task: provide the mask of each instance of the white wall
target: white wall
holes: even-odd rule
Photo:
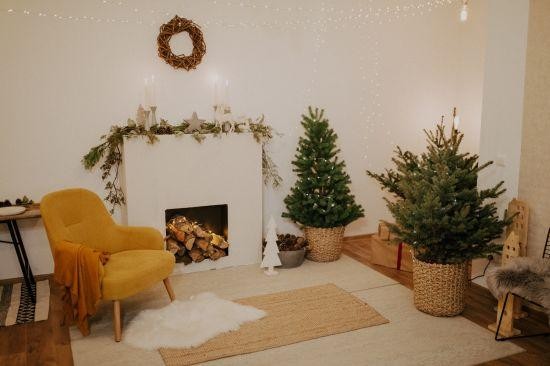
[[[390,160],[396,145],[417,152],[423,151],[426,145],[425,136],[422,130],[433,128],[443,114],[450,126],[452,107],[456,106],[461,117],[460,129],[465,133],[463,147],[464,151],[478,152],[485,39],[486,0],[471,2],[469,21],[462,23],[458,21],[459,5],[455,2],[443,10],[417,18],[408,18],[378,26],[373,31],[373,40],[378,42],[379,48],[380,72],[379,106],[376,110],[378,118],[371,122],[367,134],[367,159],[362,165],[379,172],[391,165]],[[357,165],[359,172],[353,183],[360,182],[365,189],[361,190],[361,197],[367,208],[367,225],[370,232],[374,231],[379,219],[392,219],[382,200],[378,186],[372,179],[365,177]],[[362,230],[358,228],[350,232],[358,234]],[[351,229],[358,227],[352,224]]]
[[[485,60],[485,73],[483,91],[483,107],[480,140],[480,160],[483,162],[491,160],[495,163],[480,174],[480,187],[487,187],[492,186],[504,179],[507,192],[497,201],[501,214],[511,199],[517,197],[518,191],[521,147],[521,140],[523,113],[523,102],[528,24],[529,8],[529,0],[490,0],[487,24],[487,35],[488,39]]]
[[[203,117],[210,117],[213,98],[211,76],[218,74],[231,81],[230,100],[235,113],[255,116],[264,113],[268,122],[284,135],[274,141],[270,151],[284,179],[283,187],[275,191],[269,187],[264,190],[264,218],[271,214],[278,217],[283,209],[282,201],[294,180],[289,163],[293,156],[300,131],[300,115],[309,104],[324,106],[335,130],[353,182],[352,190],[365,208],[367,217],[350,225],[346,235],[374,232],[379,218],[388,218],[379,187],[365,175],[366,168],[379,171],[388,166],[395,143],[418,152],[425,144],[421,128],[430,128],[456,104],[462,116],[462,127],[466,132],[465,149],[478,151],[484,48],[485,0],[472,1],[469,22],[458,23],[459,2],[444,3],[430,11],[425,7],[396,14],[385,10],[396,5],[425,4],[424,0],[358,1],[301,1],[299,5],[315,11],[285,11],[286,6],[297,7],[294,1],[245,1],[244,5],[259,4],[257,8],[204,1],[165,1],[152,3],[145,1],[124,2],[119,6],[114,2],[60,0],[55,2],[4,0],[0,6],[0,98],[2,110],[0,144],[0,196],[12,198],[26,194],[37,199],[49,191],[72,186],[86,187],[103,195],[99,172],[84,172],[79,160],[110,126],[134,115],[138,103],[142,101],[144,77],[154,74],[159,82],[158,114],[176,122],[196,111]],[[203,27],[208,52],[196,71],[174,70],[156,56],[156,38],[159,24],[169,19],[175,13],[193,19]],[[28,221],[22,229],[35,273],[47,273],[52,270],[50,253],[40,221]],[[0,243],[0,279],[20,275],[13,249]],[[129,23],[54,20],[53,13],[75,17],[131,18]],[[325,24],[326,20],[359,14],[364,17]],[[297,230],[293,224],[279,219],[280,231]],[[157,21],[154,26],[135,23],[139,19]],[[382,11],[366,15],[371,7]],[[35,16],[40,11],[49,13],[46,17]],[[11,7],[17,11],[10,15],[5,11]],[[273,28],[261,25],[264,21],[273,24]],[[31,11],[31,15],[22,15],[24,8]],[[261,26],[251,28],[252,22]],[[266,4],[273,8],[261,9]]]
[[[518,188],[521,150],[521,135],[523,115],[523,100],[529,5],[529,0],[489,0],[489,6],[487,18],[487,45],[485,53],[482,116],[480,136],[480,162],[494,161],[494,164],[482,171],[479,177],[479,187],[484,188],[491,187],[504,179],[506,192],[496,201],[501,217],[510,200],[518,195]],[[482,273],[487,262],[484,258],[473,262],[473,276]],[[484,284],[483,278],[479,283]]]
[[[547,158],[550,154],[550,146],[547,142],[550,138],[549,122],[550,106],[550,51],[550,2],[546,0],[530,0],[529,24],[527,48],[525,82],[524,108],[522,132],[521,163],[519,185],[519,199],[528,203],[530,209],[529,228],[527,250],[528,256],[540,257],[543,252],[546,241],[550,219],[550,169]]]

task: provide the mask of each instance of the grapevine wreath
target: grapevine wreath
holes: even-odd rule
[[[200,27],[191,20],[180,17],[176,15],[167,23],[163,24],[160,28],[160,32],[157,39],[158,45],[158,55],[174,68],[183,68],[187,70],[194,69],[201,62],[202,58],[206,52],[206,45]],[[177,55],[173,53],[170,47],[170,41],[172,36],[182,32],[188,32],[193,44],[193,49],[191,55]]]

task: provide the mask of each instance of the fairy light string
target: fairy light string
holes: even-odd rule
[[[361,7],[346,3],[346,8],[338,7],[338,2],[321,2],[314,6],[304,6],[300,5],[284,6],[278,2],[262,3],[252,0],[245,1],[207,0],[213,7],[222,7],[226,9],[236,8],[250,10],[254,14],[261,13],[266,15],[268,20],[261,20],[261,17],[251,17],[246,14],[247,20],[233,21],[222,19],[207,19],[205,15],[196,17],[196,22],[205,30],[216,27],[231,28],[260,28],[290,31],[301,29],[313,32],[314,46],[310,79],[303,95],[305,102],[311,103],[319,72],[319,57],[326,42],[325,38],[327,31],[349,28],[359,31],[358,38],[362,44],[360,48],[358,74],[360,78],[359,117],[365,126],[364,136],[365,152],[363,158],[368,161],[369,147],[368,137],[375,132],[375,128],[383,130],[384,124],[380,110],[380,84],[379,73],[380,53],[377,41],[372,39],[373,29],[369,26],[393,22],[410,17],[422,16],[436,9],[455,4],[457,0],[411,0],[407,3],[384,6],[375,6],[373,0],[361,2]],[[124,12],[124,16],[102,16],[87,14],[68,14],[61,11],[10,7],[0,9],[0,15],[41,18],[70,23],[136,24],[157,28],[178,11],[174,5],[171,10],[135,7],[130,1],[116,0],[96,0],[100,11],[103,6],[109,11],[116,7],[117,13]],[[193,4],[185,0],[180,6],[182,11]],[[372,63],[367,67],[367,56]],[[298,133],[297,126],[291,134]],[[368,70],[373,73],[369,79]],[[271,15],[280,15],[278,18]]]
[[[361,25],[388,23],[403,18],[423,15],[439,8],[453,4],[456,0],[417,0],[408,4],[377,7],[373,6],[371,1],[365,6],[339,8],[326,4],[320,4],[316,7],[292,6],[282,6],[269,3],[259,4],[255,1],[233,1],[207,0],[214,6],[218,7],[250,9],[256,12],[261,11],[271,14],[281,14],[285,20],[256,21],[252,20],[235,21],[196,19],[205,28],[212,26],[222,26],[232,28],[270,28],[294,30],[299,28],[304,29],[314,29],[320,25],[337,29],[350,27],[356,29],[360,29]],[[0,13],[11,15],[32,16],[44,18],[53,18],[58,21],[75,22],[135,24],[157,26],[164,23],[166,16],[174,16],[174,10],[145,9],[136,7],[126,1],[108,0],[98,0],[99,6],[115,6],[124,10],[128,14],[121,17],[109,17],[86,14],[65,14],[60,11],[34,10],[23,8],[0,8]],[[311,20],[311,14],[323,13],[324,17],[315,20]]]

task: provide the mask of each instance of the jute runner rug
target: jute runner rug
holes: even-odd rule
[[[389,322],[366,303],[333,284],[317,286],[242,299],[235,301],[245,305],[250,305],[266,311],[268,315],[260,320],[242,325],[239,330],[218,336],[197,347],[188,349],[160,349],[159,351],[166,365],[170,366],[181,365],[189,365],[230,356],[255,352],[331,335],[383,324]]]

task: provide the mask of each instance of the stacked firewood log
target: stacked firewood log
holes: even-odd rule
[[[178,260],[187,264],[191,262],[200,262],[206,259],[216,260],[222,257],[227,256],[229,244],[222,236],[205,229],[200,224],[191,221],[183,216],[176,216],[169,221],[166,226],[167,235],[166,240],[168,250],[174,254]]]

